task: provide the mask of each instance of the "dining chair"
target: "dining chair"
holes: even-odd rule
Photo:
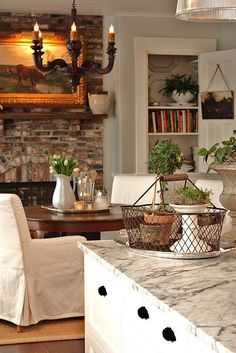
[[[18,330],[23,326],[35,324],[42,320],[46,320],[84,316],[84,285],[83,254],[81,250],[77,248],[77,241],[86,241],[85,237],[77,236],[71,236],[55,238],[41,239],[32,239],[29,230],[22,202],[18,196],[14,194],[0,194],[0,319],[6,320],[18,325]]]

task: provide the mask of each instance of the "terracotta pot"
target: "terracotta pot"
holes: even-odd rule
[[[174,222],[175,218],[174,214],[162,213],[144,213],[144,220],[146,224],[171,224]]]
[[[140,231],[142,239],[143,244],[148,244],[150,248],[154,248],[154,249],[160,245],[167,245],[169,244],[171,229],[171,224],[140,224]]]

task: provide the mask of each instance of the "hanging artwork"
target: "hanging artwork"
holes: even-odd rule
[[[204,92],[201,93],[201,97],[202,117],[204,119],[233,119],[234,117],[234,106],[233,91],[226,91]]]
[[[30,47],[32,39],[32,34],[28,32],[20,33],[6,33],[7,31],[0,30],[0,103],[4,106],[23,105],[40,106],[81,107],[85,105],[85,83],[83,79],[76,93],[71,93],[71,85],[68,76],[62,71],[45,76],[40,73],[35,67],[33,60],[32,50]],[[58,56],[66,60],[68,55],[65,45],[65,40],[63,35],[58,36],[53,32],[47,32],[45,35],[45,44],[44,49],[47,61],[51,61]],[[80,63],[83,59],[84,53],[79,57]]]
[[[201,92],[201,99],[202,119],[234,119],[234,96],[233,91],[231,91],[225,79],[221,69],[218,64],[217,67],[207,88],[206,92]],[[208,90],[218,70],[220,73],[227,88],[227,90],[217,91],[212,91]]]

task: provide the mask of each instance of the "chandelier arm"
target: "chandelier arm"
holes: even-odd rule
[[[38,43],[34,43],[35,45],[31,47],[34,51],[33,54],[34,62],[36,67],[41,73],[45,74],[49,74],[53,72],[57,67],[64,68],[68,68],[68,64],[62,59],[56,59],[52,61],[49,61],[48,60],[47,65],[43,65],[43,61],[42,57],[44,53],[42,50],[42,48]]]
[[[102,68],[100,64],[98,64],[94,63],[93,67],[93,71],[99,74],[105,74],[110,73],[114,65],[116,49],[114,46],[116,44],[112,42],[110,43],[109,43],[107,48],[108,60],[108,64],[106,67]]]
[[[60,59],[56,59],[50,62],[51,61],[48,61],[47,66],[41,64],[41,60],[38,60],[39,59],[34,56],[34,60],[36,68],[41,72],[45,74],[50,74],[54,72],[56,68],[68,68],[68,66],[66,62],[64,60]]]

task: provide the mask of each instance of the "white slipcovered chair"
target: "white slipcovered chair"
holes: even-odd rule
[[[21,326],[31,325],[43,320],[57,319],[71,317],[84,316],[83,252],[77,248],[77,241],[85,241],[84,237],[76,236],[72,236],[44,239],[31,239],[23,207],[20,198],[14,194],[0,194],[0,318]]]
[[[138,200],[139,197],[152,185],[155,180],[155,175],[149,174],[144,175],[134,174],[118,174],[113,177],[112,191],[111,194],[111,203],[116,204],[122,204],[131,205]],[[140,200],[137,204],[152,204],[153,192],[154,188],[152,187]],[[161,195],[157,194],[156,201],[157,203],[160,202],[160,196]],[[158,190],[159,188],[159,182],[158,185]]]

